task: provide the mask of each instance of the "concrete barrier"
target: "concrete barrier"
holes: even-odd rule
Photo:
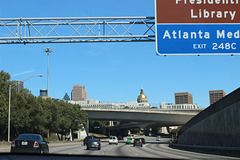
[[[231,148],[240,149],[240,137],[239,139],[240,131],[240,88],[234,91],[220,100],[210,106],[204,110],[194,117],[182,127],[178,134],[178,144],[181,145],[202,146],[211,147],[226,147]]]

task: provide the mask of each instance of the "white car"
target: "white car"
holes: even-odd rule
[[[109,139],[109,144],[117,144],[118,146],[118,138],[115,136],[111,136]]]
[[[161,141],[161,136],[157,136],[156,139],[157,141]]]

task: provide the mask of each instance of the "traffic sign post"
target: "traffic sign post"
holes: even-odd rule
[[[240,0],[155,0],[156,14],[155,18],[156,30],[156,50],[158,55],[227,55],[240,54]]]

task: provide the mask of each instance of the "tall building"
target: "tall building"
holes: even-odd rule
[[[187,92],[184,92],[180,93],[175,93],[175,104],[193,104],[193,101],[192,94],[191,94]]]
[[[16,92],[20,92],[24,87],[24,82],[22,81],[14,81],[16,86]]]
[[[73,101],[83,101],[87,100],[87,92],[85,88],[85,86],[77,85],[73,85],[73,89],[71,93],[71,97]]]
[[[42,97],[44,97],[42,96],[47,97],[47,89],[41,89],[40,92],[40,96]]]
[[[209,91],[209,93],[210,105],[211,105],[217,101],[223,98],[226,94],[224,90],[213,90]]]

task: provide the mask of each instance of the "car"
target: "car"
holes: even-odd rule
[[[161,136],[157,136],[156,139],[156,141],[160,141],[161,140]]]
[[[132,144],[134,142],[134,138],[127,137],[126,144]]]
[[[11,153],[24,153],[22,152],[30,153],[47,154],[49,153],[49,148],[48,143],[50,142],[45,141],[41,135],[39,134],[20,134],[11,144]]]
[[[123,140],[124,138],[122,136],[118,136],[118,140]]]
[[[143,144],[141,138],[138,138],[134,139],[133,147],[137,146],[141,146],[142,148]]]
[[[139,138],[142,140],[142,144],[145,144],[145,139],[143,138]]]
[[[95,138],[92,136],[89,136],[85,137],[83,141],[83,145],[86,145],[89,140]]]
[[[89,139],[89,140],[86,145],[87,145],[87,150],[92,149],[90,148],[94,148],[100,150],[101,150],[101,143],[99,139]]]
[[[116,136],[111,136],[109,139],[109,144],[114,144],[118,145],[118,140]]]
[[[134,138],[134,136],[133,135],[129,135],[129,136],[126,137],[128,138]]]

